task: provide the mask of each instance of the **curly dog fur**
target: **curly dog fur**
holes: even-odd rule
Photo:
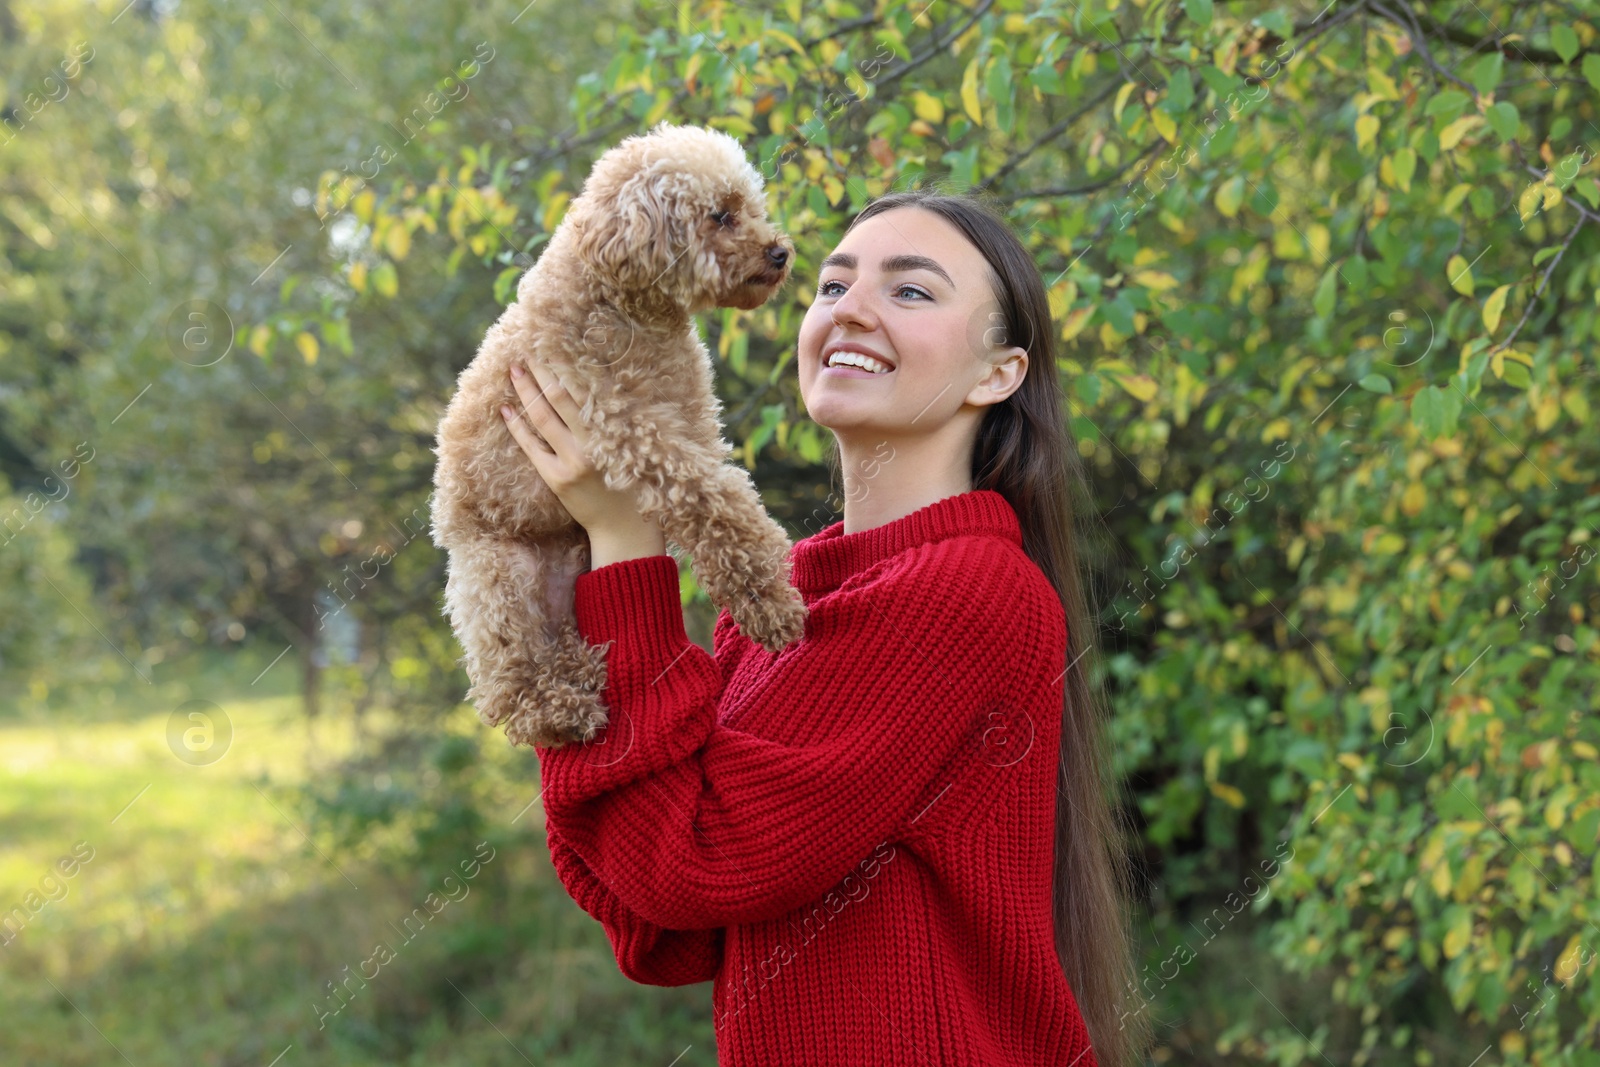
[[[516,299],[490,327],[439,424],[432,515],[433,541],[449,553],[444,609],[465,652],[471,699],[486,725],[505,723],[509,743],[553,746],[591,739],[607,719],[604,703],[605,648],[587,645],[574,624],[573,584],[589,566],[589,542],[509,432],[498,408],[521,404],[507,375],[513,359],[555,367],[583,396],[589,458],[612,488],[636,487],[642,514],[689,554],[699,583],[754,641],[773,651],[801,636],[807,609],[789,582],[789,536],[765,511],[747,470],[726,462],[734,449],[722,436],[712,361],[690,315],[716,307],[756,308],[788,279],[794,246],[766,218],[763,181],[734,138],[717,130],[660,123],[647,134],[630,136],[600,157],[539,259],[519,280]]]

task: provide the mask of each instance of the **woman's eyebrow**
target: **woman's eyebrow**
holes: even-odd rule
[[[939,275],[952,289],[956,288],[950,275],[935,261],[925,256],[900,254],[888,257],[881,261],[880,268],[886,273],[923,269],[928,270]],[[857,257],[853,254],[836,252],[831,254],[822,261],[819,270],[832,266],[839,266],[848,269],[856,269],[858,262]]]

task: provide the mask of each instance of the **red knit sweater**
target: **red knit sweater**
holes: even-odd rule
[[[895,521],[847,535],[840,521],[793,546],[791,577],[810,609],[803,637],[774,655],[742,635],[725,609],[715,623],[713,655],[689,640],[683,624],[677,562],[665,554],[608,564],[578,577],[574,603],[580,633],[607,651],[608,726],[588,745],[539,749],[549,848],[558,874],[576,902],[604,925],[622,972],[637,983],[679,985],[711,980],[719,1066],[802,1067],[868,1064],[1098,1067],[1081,1015],[1054,953],[1051,916],[1053,836],[1066,636],[1062,606],[1048,580],[1024,552],[1017,515],[999,492],[976,490],[939,500]]]

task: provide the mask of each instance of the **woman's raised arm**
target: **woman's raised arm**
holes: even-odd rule
[[[756,697],[804,720],[789,744],[716,723],[725,681],[712,655],[688,640],[683,627],[676,562],[666,555],[624,561],[580,575],[576,601],[579,629],[594,644],[609,642],[606,697],[612,719],[593,743],[539,750],[547,818],[623,904],[650,922],[681,931],[772,919],[821,896],[878,846],[917,819],[926,788],[965,746],[976,761],[989,712],[1061,664],[1066,641],[1060,606],[1046,580],[1015,545],[998,551],[992,537],[958,537],[919,546],[897,558],[876,581],[832,594],[830,625],[806,636],[781,684]]]

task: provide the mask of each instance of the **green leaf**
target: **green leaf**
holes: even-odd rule
[[[1502,141],[1510,141],[1515,138],[1519,127],[1519,115],[1516,107],[1509,102],[1501,101],[1489,108],[1486,117],[1489,124],[1500,137]]]
[[[1580,46],[1576,33],[1568,26],[1564,24],[1557,24],[1552,27],[1550,34],[1552,47],[1565,63],[1570,63],[1579,50]]]
[[[1185,12],[1190,19],[1203,29],[1210,26],[1213,16],[1213,0],[1184,0],[1184,6]]]
[[[1175,116],[1187,112],[1194,100],[1194,93],[1191,79],[1187,68],[1179,68],[1170,76],[1166,98],[1163,102],[1163,108],[1170,114]]]
[[[396,296],[398,291],[398,285],[396,269],[392,261],[385,259],[371,272],[372,283],[379,294],[385,297],[392,298]]]
[[[1131,337],[1135,333],[1134,309],[1125,294],[1119,294],[1116,298],[1101,305],[1101,312],[1105,319],[1118,333]]]
[[[1411,181],[1415,173],[1417,162],[1417,152],[1408,146],[1397,149],[1392,155],[1391,162],[1397,184],[1403,190],[1409,190]]]
[[[1460,393],[1453,387],[1446,389],[1431,385],[1423,388],[1414,395],[1411,405],[1411,416],[1413,424],[1429,439],[1454,433],[1461,408]]]
[[[1502,54],[1497,51],[1485,55],[1473,66],[1470,80],[1480,95],[1487,95],[1493,92],[1499,83],[1504,61]]]
[[[1590,53],[1584,57],[1581,67],[1582,74],[1592,87],[1600,92],[1600,54]]]
[[[1199,67],[1200,76],[1205,83],[1217,96],[1221,100],[1225,100],[1229,94],[1239,89],[1239,79],[1224,73],[1217,67],[1208,64]]]
[[[1317,316],[1324,319],[1331,317],[1335,306],[1338,276],[1338,267],[1335,263],[1324,274],[1319,283],[1313,299],[1313,308]]]
[[[1393,393],[1391,384],[1385,376],[1377,373],[1369,373],[1361,378],[1357,384],[1362,388],[1372,392],[1388,395]]]
[[[1429,101],[1424,110],[1427,116],[1444,116],[1446,123],[1458,117],[1470,102],[1466,94],[1454,89],[1448,89],[1438,93]]]
[[[1531,381],[1527,367],[1520,362],[1512,360],[1504,360],[1502,379],[1516,388],[1525,390],[1529,388]]]

